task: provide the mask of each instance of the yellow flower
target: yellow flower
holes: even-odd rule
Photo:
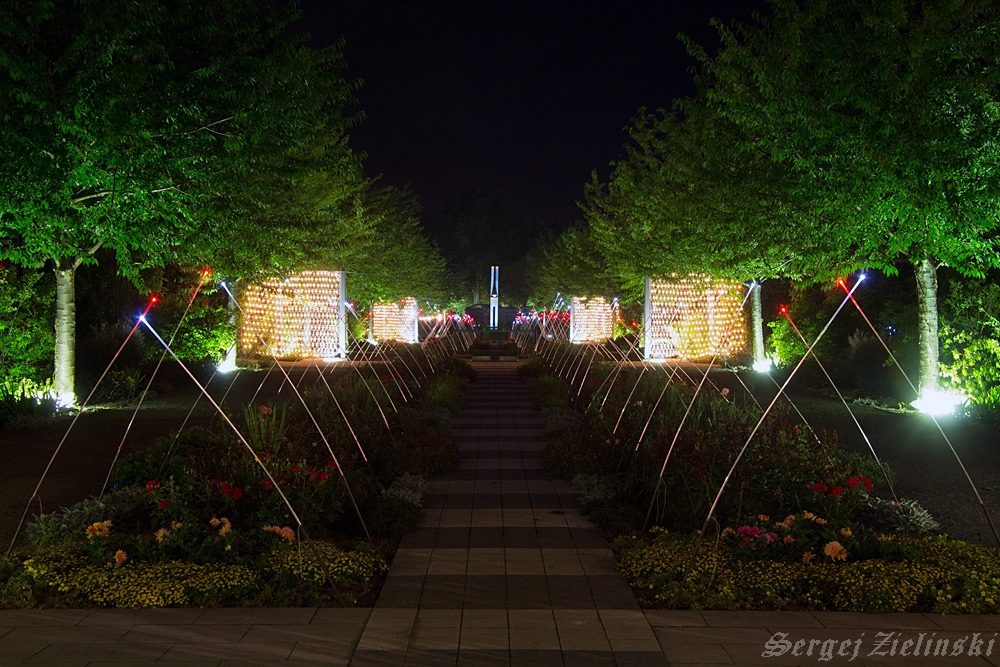
[[[154,534],[156,538],[157,542],[162,542],[170,532],[167,528],[159,528]]]
[[[849,527],[845,527],[840,529],[840,534],[845,537],[852,537],[853,534],[851,529]]]
[[[769,521],[769,515],[760,514],[759,513],[758,518],[761,522],[764,522]]]
[[[231,531],[232,527],[231,522],[227,518],[223,517],[220,521],[222,526],[218,532],[219,535],[224,537]]]
[[[172,530],[179,530],[183,527],[183,523],[177,522],[172,522],[171,525]]]
[[[87,527],[86,532],[88,538],[92,538],[96,536],[108,536],[112,522],[111,520],[105,520],[107,521],[97,522]]]
[[[127,554],[122,550],[117,550],[114,557],[116,564],[120,565],[127,560]]]
[[[802,518],[807,520],[814,519],[815,515],[810,512],[806,511],[802,513]]]
[[[824,548],[824,554],[831,558],[833,560],[846,560],[847,556],[847,549],[837,541],[830,541]]]

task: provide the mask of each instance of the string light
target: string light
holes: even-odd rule
[[[332,358],[339,357],[341,322],[339,305],[343,297],[340,273],[328,271],[305,271],[283,279],[270,279],[261,284],[247,286],[242,295],[244,317],[240,327],[239,344],[239,356],[264,356],[269,353],[259,349],[261,339],[275,357],[311,357]]]
[[[572,332],[570,338],[573,343],[592,342],[600,342],[612,337],[615,318],[615,308],[603,297],[582,298],[572,297],[569,312]]]
[[[671,277],[650,278],[649,325],[645,335],[649,337],[648,357],[655,359],[678,357],[688,360],[705,359],[716,355],[727,356],[743,349],[746,344],[746,326],[741,309],[742,284],[737,281],[717,279],[701,274],[691,274],[682,278],[673,273]]]
[[[396,303],[374,303],[371,310],[371,334],[373,339],[377,341],[397,341],[407,343],[418,343],[418,331],[419,309],[417,300],[413,297],[407,297]]]

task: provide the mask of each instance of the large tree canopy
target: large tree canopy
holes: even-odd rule
[[[921,307],[921,386],[932,390],[937,384],[936,269],[944,264],[973,277],[1000,263],[996,234],[1000,200],[1000,86],[1000,7],[990,1],[911,0],[772,0],[773,16],[757,16],[758,25],[719,28],[723,46],[714,58],[693,44],[690,51],[699,59],[697,98],[678,102],[679,117],[641,115],[632,128],[633,145],[605,188],[595,184],[588,195],[588,217],[595,240],[610,255],[616,234],[622,234],[637,255],[622,267],[644,273],[665,265],[736,274],[743,278],[772,274],[821,276],[872,266],[893,273],[897,261],[909,261],[915,268]]]
[[[56,385],[60,392],[72,392],[73,342],[73,271],[102,247],[115,251],[119,270],[134,278],[143,268],[173,261],[211,262],[232,273],[266,270],[301,261],[320,233],[336,239],[350,236],[337,226],[359,218],[328,215],[360,188],[360,166],[345,144],[353,85],[344,79],[340,47],[311,51],[287,27],[296,15],[283,3],[252,0],[81,0],[74,2],[25,0],[0,6],[0,256],[28,266],[55,265],[57,278]]]

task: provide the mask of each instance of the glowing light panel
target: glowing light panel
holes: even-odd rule
[[[370,322],[372,338],[377,341],[396,341],[408,343],[418,343],[418,331],[419,309],[417,300],[411,296],[394,303],[377,303],[372,306]]]
[[[239,337],[239,356],[313,357],[332,358],[345,358],[346,345],[343,292],[344,285],[343,272],[323,271],[304,271],[282,280],[270,279],[261,284],[248,286],[241,295],[243,314]]]
[[[570,341],[575,343],[588,342],[599,342],[612,338],[614,323],[614,306],[603,297],[582,298],[572,297],[570,307]]]
[[[674,274],[668,277],[647,278],[646,291],[645,356],[646,360],[672,358],[691,360],[705,359],[715,356],[727,356],[746,348],[746,323],[741,308],[744,286],[737,281],[723,280],[700,274],[690,274],[684,278]]]

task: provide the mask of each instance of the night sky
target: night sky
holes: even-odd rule
[[[348,77],[363,79],[358,106],[367,119],[351,132],[351,146],[367,154],[366,173],[383,175],[382,183],[402,187],[409,183],[424,208],[426,220],[432,223],[444,204],[465,188],[504,193],[517,208],[558,229],[580,218],[577,204],[593,169],[606,179],[609,163],[622,153],[625,127],[640,107],[668,109],[674,99],[695,93],[689,69],[694,63],[676,36],[683,32],[714,52],[718,40],[709,18],[749,21],[753,10],[767,9],[764,0],[556,2],[545,1],[455,2],[303,0],[300,27],[312,35],[311,46],[321,47],[344,37]]]

